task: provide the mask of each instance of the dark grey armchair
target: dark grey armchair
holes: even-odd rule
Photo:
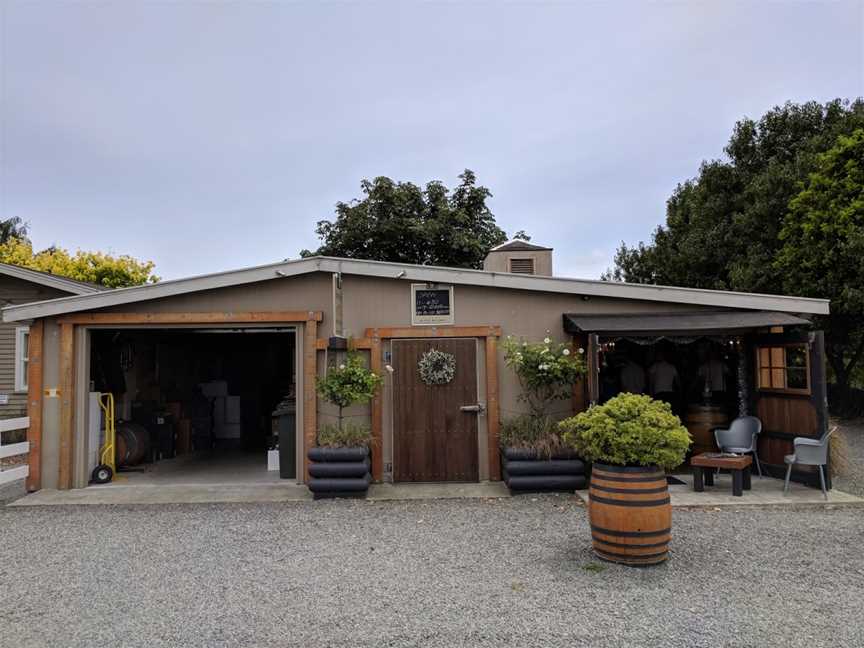
[[[793,442],[794,446],[794,454],[784,456],[784,462],[788,465],[784,485],[784,494],[788,492],[793,464],[818,466],[821,488],[826,501],[828,497],[824,470],[828,460],[829,440],[832,434],[837,430],[836,425],[819,439],[803,437],[796,437]]]
[[[743,416],[735,419],[728,428],[714,428],[714,434],[716,443],[721,452],[729,452],[739,454],[753,454],[759,476],[762,477],[761,465],[759,459],[757,449],[758,436],[762,429],[762,423],[759,418],[752,416]]]

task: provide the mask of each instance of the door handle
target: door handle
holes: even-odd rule
[[[471,412],[479,414],[485,412],[486,408],[484,404],[480,403],[472,405],[464,405],[460,407],[460,411],[465,412]]]

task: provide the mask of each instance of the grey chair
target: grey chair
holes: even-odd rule
[[[758,437],[762,429],[762,423],[759,418],[752,416],[743,416],[735,419],[728,428],[714,428],[715,442],[721,452],[729,452],[739,454],[753,454],[759,476],[762,477],[762,472],[757,450]]]
[[[818,466],[821,488],[826,501],[828,497],[824,468],[827,464],[829,448],[829,439],[836,430],[836,425],[819,439],[800,437],[794,438],[794,454],[784,456],[784,462],[788,465],[784,485],[784,494],[788,492],[793,464]]]

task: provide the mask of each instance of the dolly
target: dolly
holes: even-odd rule
[[[99,459],[100,463],[94,469],[91,475],[91,481],[100,484],[109,483],[112,479],[116,471],[116,453],[115,446],[116,434],[114,397],[112,393],[101,393],[99,397],[99,405],[104,414],[105,422],[105,435],[104,442],[100,451]]]

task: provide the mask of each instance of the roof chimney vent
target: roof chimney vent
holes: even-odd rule
[[[491,249],[484,261],[482,268],[486,271],[543,276],[552,276],[552,248],[536,245],[520,239],[514,239]]]

